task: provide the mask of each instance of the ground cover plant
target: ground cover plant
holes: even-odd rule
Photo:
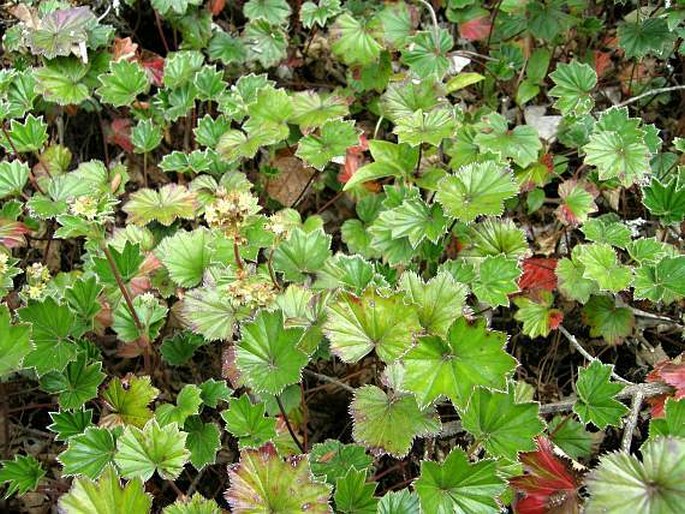
[[[262,0],[145,0],[97,1],[35,0],[3,3],[0,84],[0,433],[3,512],[178,514],[332,512],[349,513],[679,513],[685,503],[685,366],[683,359],[685,143],[682,37],[685,17],[683,2],[494,1]]]

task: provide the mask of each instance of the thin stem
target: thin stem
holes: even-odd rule
[[[274,395],[275,399],[277,403],[282,416],[284,420],[289,433],[291,437],[299,449],[303,454],[307,453],[305,448],[300,441],[296,435],[293,429],[287,416],[286,412],[279,395]]]
[[[144,344],[143,358],[145,371],[149,376],[151,373],[151,366],[149,348],[150,344],[143,325],[134,307],[130,293],[124,282],[116,263],[106,243],[103,243],[102,248],[108,263],[111,269],[118,287],[122,295],[136,327]]]
[[[162,29],[161,20],[157,11],[155,10],[154,9],[154,13],[156,25],[161,39],[164,47],[167,54],[170,52],[170,49],[165,36]]]
[[[144,151],[143,156],[143,175],[144,187],[147,188],[148,186],[148,176],[147,172],[148,158],[148,153]]]
[[[244,271],[244,263],[240,255],[239,246],[239,245],[236,238],[234,238],[233,241],[233,247],[234,257],[237,266],[240,271]]]
[[[435,43],[436,41],[436,48],[440,47],[439,46],[437,37],[438,37],[440,27],[439,26],[437,16],[435,11],[432,5],[426,0],[418,0],[418,2],[422,4],[426,7],[429,12],[433,26],[434,34],[436,38]]]
[[[587,360],[591,362],[598,359],[587,352],[578,341],[574,335],[569,332],[560,324],[559,330],[566,338],[577,351]],[[630,385],[634,385],[633,383],[625,379],[612,371],[611,376],[616,380],[625,384]]]
[[[632,441],[633,434],[637,425],[639,415],[645,395],[643,389],[638,389],[633,396],[630,413],[626,421],[622,438],[621,445],[621,450],[629,454]]]
[[[304,369],[303,372],[307,375],[320,380],[337,386],[351,393],[355,392],[354,388],[334,378],[330,377],[326,375],[315,372],[308,369]]]
[[[306,184],[290,207],[295,208],[300,202],[304,197],[309,188],[319,173],[317,170],[316,172],[312,173],[312,174]]]
[[[683,90],[685,89],[685,85],[681,84],[682,85],[671,86],[659,88],[654,89],[641,94],[631,98],[627,100],[613,106],[611,107],[621,107],[629,105],[649,96],[676,91]]]
[[[280,291],[282,288],[278,281],[273,267],[273,263],[274,249],[272,248],[269,253],[269,256],[267,262],[267,268],[272,282],[276,289]]]

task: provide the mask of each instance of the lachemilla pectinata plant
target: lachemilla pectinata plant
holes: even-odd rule
[[[586,513],[675,514],[685,512],[685,416],[684,308],[685,127],[682,36],[685,30],[685,3],[575,0],[387,0],[133,0],[107,1],[28,0],[3,2],[0,84],[0,410],[4,512],[83,514],[351,513]]]

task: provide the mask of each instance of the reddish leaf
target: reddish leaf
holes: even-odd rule
[[[550,329],[555,330],[559,327],[564,318],[563,312],[555,309],[555,310],[551,311],[549,315],[549,323]]]
[[[486,40],[490,33],[492,25],[489,17],[485,16],[476,18],[458,25],[459,32],[462,38],[466,39],[468,41],[473,41]]]
[[[597,76],[601,77],[608,72],[611,66],[611,52],[605,52],[598,50],[594,50],[594,66]]]
[[[523,269],[523,273],[518,282],[519,288],[524,291],[529,291],[542,290],[553,291],[557,286],[557,278],[555,272],[557,259],[552,258],[532,257],[524,260],[522,265]]]
[[[226,0],[210,0],[207,5],[208,11],[214,16],[218,16],[224,8],[226,4]]]
[[[348,148],[346,154],[345,162],[341,167],[338,177],[338,181],[343,184],[347,183],[360,167],[363,161],[363,153],[368,150],[368,141],[365,135],[361,133],[359,140],[359,145]]]
[[[111,123],[107,135],[108,142],[118,146],[129,153],[133,153],[133,145],[131,141],[131,120],[126,118],[114,118]]]
[[[117,62],[123,60],[130,61],[135,60],[138,47],[137,43],[133,43],[130,37],[124,38],[115,38],[114,41],[112,51],[112,61]]]
[[[520,454],[519,458],[524,470],[524,475],[509,480],[511,486],[516,490],[518,494],[513,506],[516,514],[570,514],[579,512],[578,479],[565,462],[554,454],[551,443],[545,438],[539,437],[537,441],[537,451]]]
[[[647,376],[647,382],[661,382],[667,384],[675,389],[674,393],[661,395],[651,398],[648,400],[652,408],[651,413],[653,417],[662,417],[664,414],[664,406],[665,402],[669,397],[678,400],[685,397],[685,352],[677,357],[669,361],[664,361],[657,363],[652,371]]]
[[[24,235],[30,232],[29,228],[21,222],[10,220],[0,218],[0,244],[10,249],[25,245],[25,240]]]
[[[149,78],[154,85],[158,87],[161,87],[163,83],[164,70],[165,60],[160,56],[150,52],[144,52],[143,56],[140,58],[139,62],[146,72]]]

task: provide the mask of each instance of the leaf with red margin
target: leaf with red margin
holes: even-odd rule
[[[209,12],[214,16],[218,16],[223,10],[226,4],[226,0],[210,0],[207,5]]]
[[[125,38],[115,38],[112,47],[112,59],[115,63],[121,60],[132,61],[136,59],[136,53],[138,49],[138,45],[132,42],[130,36]]]
[[[153,85],[157,87],[161,87],[163,83],[165,60],[160,56],[151,52],[144,51],[142,56],[139,60],[139,64],[143,67]]]
[[[510,485],[518,492],[517,497],[513,505],[514,512],[518,514],[574,514],[580,511],[578,494],[579,480],[566,463],[554,454],[551,443],[545,437],[537,437],[538,450],[519,454],[519,460],[523,466],[524,475],[509,479]]]
[[[523,273],[519,279],[518,283],[519,287],[522,291],[532,291],[541,290],[552,291],[556,289],[557,285],[557,278],[555,272],[558,260],[554,258],[532,257],[524,260],[522,264]]]
[[[338,181],[343,184],[347,183],[350,179],[357,171],[361,166],[364,160],[363,153],[369,149],[368,141],[365,135],[361,134],[359,138],[359,145],[348,148],[346,152],[345,162],[341,167],[338,177]]]
[[[4,245],[8,249],[24,246],[26,242],[24,236],[26,234],[30,232],[29,228],[23,223],[16,221],[0,218],[0,245]]]
[[[258,450],[243,449],[239,463],[228,466],[230,486],[225,493],[225,497],[235,514],[260,512],[294,512],[328,513],[333,512],[329,504],[330,486],[314,480],[310,470],[307,454],[288,458],[285,462],[277,454],[273,444],[268,443]]]
[[[663,417],[665,401],[669,398],[673,398],[679,400],[685,397],[685,352],[669,361],[662,361],[656,364],[653,370],[647,376],[647,382],[662,382],[674,388],[674,393],[659,395],[648,400],[651,406],[651,415],[655,418]]]
[[[481,41],[487,39],[492,29],[492,25],[489,16],[483,16],[466,22],[458,24],[459,33],[461,37],[468,41]]]

